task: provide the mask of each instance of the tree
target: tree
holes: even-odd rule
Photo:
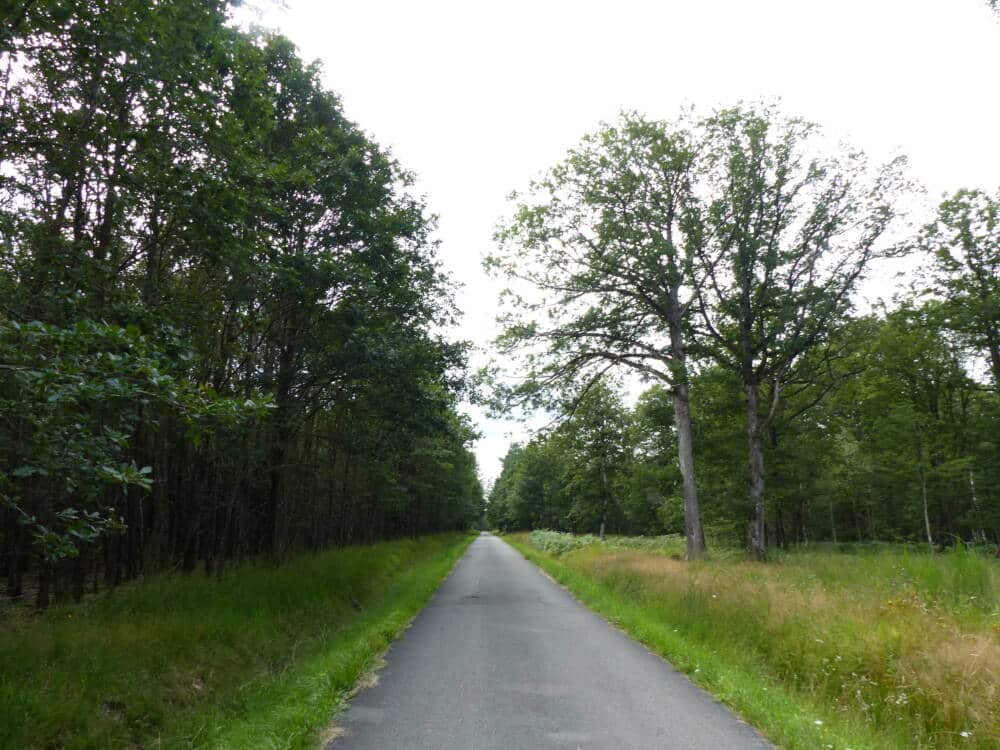
[[[854,537],[923,539],[933,548],[948,538],[982,539],[986,529],[995,528],[995,516],[987,510],[994,492],[996,441],[986,436],[996,431],[996,406],[993,394],[976,387],[963,366],[960,346],[946,325],[946,305],[938,301],[917,305],[909,303],[880,320],[865,320],[868,335],[858,345],[858,358],[864,365],[857,376],[836,392],[823,407],[823,418],[834,438],[829,459],[820,471],[834,496],[849,498],[850,506],[842,511],[854,525]]]
[[[823,346],[834,326],[851,307],[851,294],[870,263],[886,251],[877,244],[896,213],[892,202],[903,187],[898,160],[872,172],[862,154],[851,151],[840,157],[811,156],[816,126],[765,108],[725,109],[705,121],[696,202],[688,214],[687,237],[697,273],[704,281],[694,287],[705,354],[739,375],[745,396],[751,508],[747,546],[758,559],[765,558],[765,477],[763,435],[780,406],[783,386],[810,360],[802,356]]]
[[[628,439],[632,447],[632,460],[627,479],[628,486],[621,502],[626,525],[630,533],[646,534],[656,530],[671,533],[684,533],[684,506],[681,477],[673,456],[677,455],[676,432],[673,428],[673,400],[669,390],[656,383],[640,395],[630,418],[630,435]],[[704,491],[706,476],[702,471],[700,486]]]
[[[497,343],[503,352],[521,354],[527,379],[513,392],[528,401],[550,391],[563,392],[573,383],[593,383],[612,370],[629,370],[662,383],[671,390],[677,434],[677,452],[683,486],[687,555],[692,559],[703,556],[705,547],[696,483],[689,403],[686,328],[691,302],[690,264],[684,252],[682,221],[691,186],[696,146],[684,125],[650,121],[635,115],[624,115],[617,125],[606,125],[586,139],[532,188],[511,219],[496,233],[501,250],[487,260],[487,268],[504,274],[513,284],[505,297],[508,307],[504,332]]]
[[[568,414],[553,435],[553,442],[564,447],[563,478],[566,493],[573,499],[568,514],[571,526],[591,531],[596,528],[602,541],[612,513],[616,516],[621,515],[620,490],[631,463],[631,448],[629,444],[629,417],[619,395],[603,381],[598,381],[567,407]]]
[[[919,245],[932,253],[935,261],[931,288],[948,300],[948,324],[976,350],[984,352],[994,389],[1000,392],[1000,193],[994,198],[979,190],[961,190],[940,204],[935,222],[925,227],[919,239]]]
[[[52,568],[61,561],[77,559],[83,548],[101,541],[101,537],[121,530],[131,507],[152,488],[152,467],[137,465],[128,450],[146,413],[173,415],[185,421],[194,434],[206,420],[223,419],[234,425],[260,414],[266,403],[218,398],[171,374],[169,358],[136,330],[82,320],[69,329],[34,321],[24,324],[0,319],[0,370],[9,376],[0,380],[0,421],[6,428],[0,435],[0,505],[14,512],[20,526],[29,529],[33,551],[40,568],[37,605],[47,607]],[[74,596],[82,596],[82,579],[74,579]],[[12,589],[20,590],[19,575],[14,565]],[[25,545],[14,542],[10,553],[16,556]]]

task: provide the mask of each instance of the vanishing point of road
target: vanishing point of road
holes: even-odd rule
[[[771,747],[755,730],[659,658],[591,612],[499,538],[483,534],[474,543],[403,637],[390,650],[376,685],[358,694],[341,722],[342,734],[329,745],[330,750],[485,750],[602,749],[739,750]]]

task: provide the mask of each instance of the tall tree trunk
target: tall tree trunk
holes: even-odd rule
[[[7,587],[6,592],[9,597],[15,599],[19,598],[23,595],[22,572],[22,559],[23,553],[21,549],[22,545],[20,529],[20,525],[16,519],[15,511],[10,510],[7,526],[9,530],[7,556]]]
[[[973,539],[974,541],[986,543],[986,532],[982,525],[982,518],[980,514],[980,508],[976,491],[973,469],[970,467],[968,473],[970,492],[974,518]]]
[[[607,517],[609,497],[609,491],[606,462],[605,458],[602,454],[601,467],[602,495],[602,511],[599,535],[599,539],[603,542],[605,538],[605,532]]]
[[[673,393],[673,401],[678,442],[678,458],[682,480],[687,560],[702,559],[706,553],[706,545],[702,523],[696,483],[693,450],[692,425],[690,411],[688,384],[685,381],[674,384]]]
[[[834,505],[833,496],[832,493],[830,497],[829,508],[829,513],[831,526],[832,540],[834,544],[838,544],[835,522]]]
[[[989,356],[994,389],[1000,392],[1000,333],[995,325],[987,323],[985,334]],[[986,293],[982,292],[983,301],[987,302],[990,296]]]
[[[668,324],[673,359],[671,363],[673,401],[678,442],[678,460],[681,473],[684,503],[686,547],[686,559],[691,560],[703,558],[706,553],[706,545],[697,490],[693,446],[692,427],[690,411],[686,342],[684,335],[684,315],[680,302],[676,283],[669,289]],[[678,269],[672,265],[671,272],[675,276]]]
[[[277,555],[279,551],[279,517],[283,472],[283,467],[287,453],[287,444],[283,438],[279,436],[274,439],[270,450],[269,461],[268,487],[263,529],[262,546],[264,551]]]
[[[71,571],[71,594],[74,601],[78,603],[82,600],[84,593],[86,580],[85,559],[84,555],[80,555],[70,562]]]
[[[38,577],[38,585],[35,604],[36,609],[43,610],[48,608],[50,601],[50,587],[52,579],[52,568],[51,564],[44,561],[39,570]]]
[[[760,426],[759,402],[760,392],[758,383],[752,382],[745,385],[747,401],[747,430],[750,479],[750,496],[752,508],[749,521],[748,540],[749,551],[756,560],[763,561],[766,557],[764,498],[765,494],[764,473],[764,460]]]
[[[920,482],[924,522],[927,540],[932,556],[935,550],[931,529],[927,494],[926,479],[926,469],[924,463],[924,450],[921,446]]]

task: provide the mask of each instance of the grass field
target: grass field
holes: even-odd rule
[[[248,565],[228,571],[224,579],[160,577],[75,605],[55,607],[41,615],[10,615],[0,623],[0,748],[298,748],[314,746],[356,681],[371,668],[382,651],[424,605],[473,537],[454,534],[341,549],[298,558],[284,566]]]
[[[1000,564],[987,556],[961,549],[936,556],[893,546],[801,550],[777,555],[767,564],[752,563],[731,552],[701,563],[682,563],[683,541],[677,538],[635,539],[611,538],[606,542],[548,532],[509,536],[508,540],[598,612],[648,645],[734,708],[784,748],[1000,748]]]

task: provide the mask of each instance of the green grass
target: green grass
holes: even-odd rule
[[[314,746],[357,681],[423,606],[474,537],[452,534],[348,548],[303,556],[281,567],[251,564],[229,571],[223,580],[162,576],[76,605],[60,606],[38,616],[19,615],[0,622],[0,748],[248,748],[298,748]]]
[[[692,565],[676,560],[672,543],[647,540],[559,541],[549,533],[513,536],[509,540],[585,603],[665,657],[785,748],[994,748],[1000,745],[1000,564],[964,548],[934,557],[901,547],[883,546],[842,552],[810,549],[780,554],[765,566],[730,555]]]

